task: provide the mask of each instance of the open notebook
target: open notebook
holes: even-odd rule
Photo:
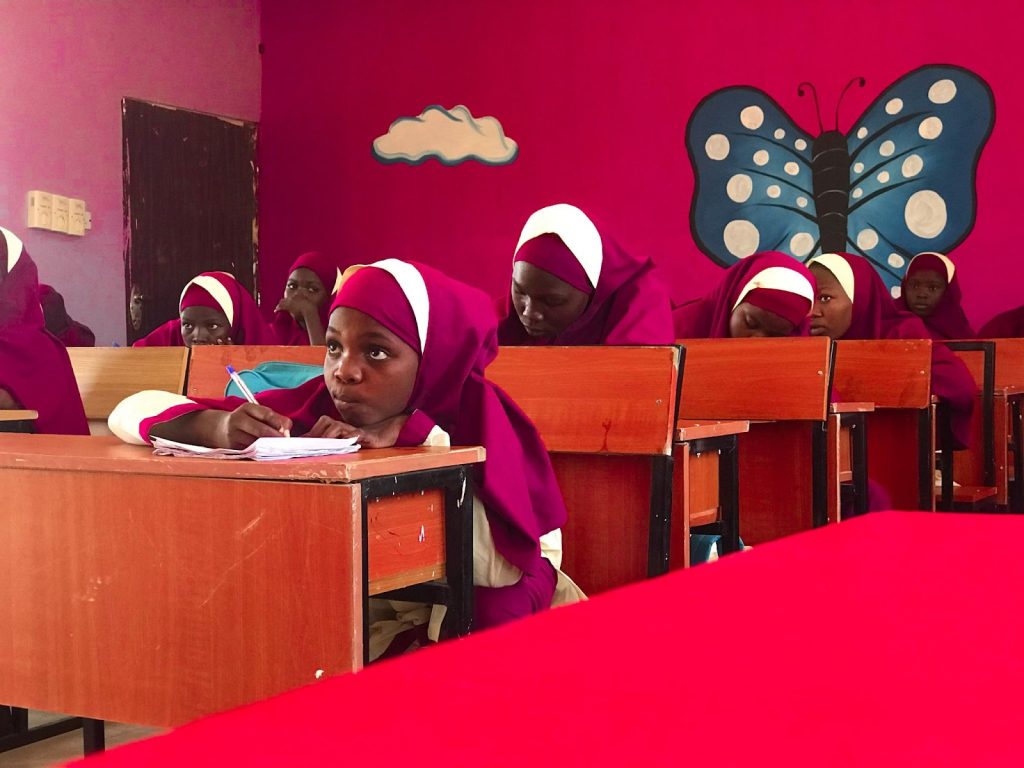
[[[356,442],[357,438],[335,439],[331,438],[273,437],[260,438],[244,449],[221,449],[192,445],[154,437],[152,441],[155,455],[186,456],[228,459],[253,459],[259,461],[265,461],[345,454],[358,451],[360,447]]]

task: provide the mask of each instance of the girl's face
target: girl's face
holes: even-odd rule
[[[512,301],[520,321],[528,334],[536,338],[554,338],[570,327],[583,313],[589,303],[589,295],[579,290],[548,272],[524,261],[517,261],[514,265],[511,293]]]
[[[227,318],[223,312],[209,307],[199,306],[193,306],[183,309],[180,314],[182,338],[186,346],[224,344],[231,342],[231,328]]]
[[[919,270],[905,280],[905,301],[909,309],[920,317],[928,317],[933,313],[947,286],[944,276],[933,270]]]
[[[853,304],[832,272],[819,264],[811,264],[810,269],[816,278],[817,290],[811,314],[811,322],[810,335],[815,336],[826,335],[833,339],[841,339],[849,329],[852,322]]]
[[[792,323],[784,318],[769,311],[743,301],[731,312],[729,328],[731,337],[735,338],[758,337],[786,337],[792,334],[794,327]]]
[[[419,365],[419,356],[416,351],[388,329],[366,314],[351,308],[341,307],[332,311],[326,331],[327,351],[324,366],[324,375],[328,390],[342,420],[355,427],[368,427],[404,412],[413,392]]]
[[[328,295],[319,277],[311,269],[300,267],[293,271],[289,276],[286,283],[284,294],[284,298],[290,298],[298,294],[311,301],[319,308],[324,304]]]

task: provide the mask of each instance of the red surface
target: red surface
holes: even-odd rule
[[[734,764],[755,765],[1020,765],[1024,760],[1020,692],[1024,678],[1024,614],[1021,610],[1024,563],[1008,545],[1024,536],[1024,518],[923,513],[882,513],[782,540],[720,562],[603,595],[597,599],[292,692],[263,703],[199,721],[166,736],[117,749],[86,765],[284,765],[329,764],[406,765],[419,753],[429,764],[510,766]]]
[[[688,231],[693,178],[683,139],[687,120],[701,99],[722,86],[750,85],[764,90],[813,136],[820,132],[812,98],[797,96],[797,84],[810,79],[818,89],[825,128],[833,128],[840,91],[853,77],[864,76],[868,85],[847,91],[838,116],[841,130],[850,131],[866,107],[897,78],[926,63],[950,63],[970,68],[989,83],[995,95],[997,119],[978,169],[977,227],[955,254],[968,315],[979,326],[996,312],[1020,304],[1020,259],[1006,237],[1019,220],[1019,192],[1024,163],[1019,136],[1024,110],[1019,68],[1007,65],[1020,46],[1020,5],[937,0],[925,4],[884,0],[837,1],[687,0],[522,0],[512,5],[448,0],[415,3],[261,0],[260,231],[261,284],[266,295],[278,296],[292,258],[311,247],[335,254],[347,264],[387,257],[424,261],[499,296],[508,290],[513,250],[529,213],[546,204],[571,201],[597,217],[628,253],[652,257],[666,272],[672,298],[679,301],[704,295],[721,279],[721,270],[697,249]],[[508,166],[487,167],[475,162],[445,168],[434,159],[417,166],[380,164],[372,155],[371,144],[399,117],[417,115],[431,104],[467,106],[475,116],[493,115],[519,147],[519,157]]]

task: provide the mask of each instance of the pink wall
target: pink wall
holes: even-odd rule
[[[122,195],[121,99],[127,96],[253,120],[260,114],[259,0],[197,0],[169,3],[163,0],[4,0],[0,9],[0,105],[0,223],[21,235],[45,282],[51,282],[64,294],[70,313],[96,331],[98,344],[124,343],[124,287]],[[84,198],[93,214],[93,229],[81,238],[26,228],[26,192],[34,188]]]
[[[1017,257],[1005,249],[1009,228],[1021,220],[1016,205],[1024,164],[1017,127],[1024,124],[1024,100],[1013,53],[1019,46],[1017,13],[1010,4],[938,0],[925,4],[885,0],[790,2],[527,0],[511,4],[441,0],[433,2],[354,3],[262,1],[263,72],[261,146],[261,252],[264,292],[272,296],[293,257],[307,248],[335,249],[349,262],[389,256],[423,259],[495,293],[505,290],[509,261],[522,223],[533,208],[566,200],[600,215],[624,246],[654,255],[667,271],[677,300],[700,294],[720,270],[696,249],[689,234],[688,215],[693,179],[683,140],[687,117],[703,96],[719,87],[746,83],[766,90],[805,128],[817,133],[812,103],[796,96],[797,83],[808,78],[817,83],[824,113],[831,114],[841,87],[855,75],[867,77],[867,87],[846,96],[841,123],[845,131],[879,93],[905,72],[926,63],[954,63],[970,68],[989,82],[996,96],[998,119],[979,166],[979,213],[975,230],[958,252],[968,312],[975,321],[1024,300]],[[371,143],[399,116],[416,115],[429,104],[466,104],[475,115],[495,115],[520,146],[520,157],[507,167],[380,164],[371,155]]]

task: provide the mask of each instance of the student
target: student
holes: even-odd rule
[[[262,318],[254,300],[240,283],[228,272],[204,272],[193,279],[183,289],[179,303],[180,317],[163,324],[145,337],[134,342],[134,347],[157,346],[184,346],[226,344],[273,345],[278,343],[276,336]]]
[[[39,412],[33,428],[39,433],[85,435],[90,433],[81,398],[66,349],[45,327],[39,300],[39,286],[36,266],[25,250],[19,238],[7,229],[0,227],[0,410],[30,409]]]
[[[928,339],[929,335],[920,318],[912,313],[898,310],[879,275],[868,261],[858,256],[846,253],[818,255],[808,263],[817,281],[817,295],[811,315],[811,335],[826,335],[834,339]],[[965,448],[969,444],[971,415],[973,410],[976,386],[966,366],[943,344],[932,344],[932,392],[948,405],[955,448]]]
[[[920,317],[933,340],[972,339],[976,336],[961,306],[962,293],[954,264],[947,256],[936,252],[925,252],[914,257],[908,266],[901,287],[901,296],[895,302],[897,309],[911,312]]]
[[[514,256],[510,295],[499,301],[499,343],[503,345],[661,345],[673,342],[669,299],[662,278],[651,260],[630,256],[609,237],[602,235],[588,216],[577,207],[567,204],[557,204],[538,210],[529,217],[521,233]]]
[[[301,255],[291,265],[283,297],[275,308],[275,315],[271,325],[279,344],[324,346],[328,309],[341,281],[341,271],[333,261],[320,252],[312,251]]]
[[[62,295],[51,286],[44,284],[40,284],[40,301],[47,330],[57,338],[67,347],[95,347],[95,335],[87,326],[72,319],[67,312]]]
[[[567,514],[547,453],[533,424],[504,392],[484,378],[484,370],[497,354],[495,317],[485,295],[426,266],[391,259],[346,270],[343,283],[331,306],[323,376],[294,389],[269,390],[257,395],[258,406],[235,398],[194,400],[164,392],[141,392],[126,399],[113,410],[108,422],[112,432],[128,442],[145,443],[155,436],[212,446],[242,447],[262,436],[275,436],[285,429],[297,436],[358,436],[363,447],[412,446],[425,444],[484,445],[488,460],[475,468],[474,539],[475,625],[479,630],[582,597],[573,584],[557,570],[561,557],[560,531]]]
[[[984,339],[1003,338],[1017,338],[1024,337],[1024,306],[998,314],[988,321],[978,332],[978,338]]]
[[[673,313],[675,338],[782,337],[807,335],[809,314],[814,298],[814,279],[806,267],[792,257],[778,252],[763,252],[743,259],[728,269],[717,287],[705,297],[682,304]]]

